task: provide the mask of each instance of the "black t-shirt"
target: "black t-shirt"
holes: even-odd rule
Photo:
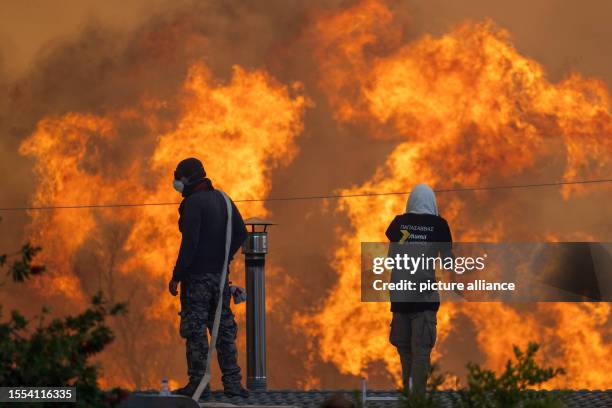
[[[428,214],[407,213],[396,216],[389,226],[386,231],[386,235],[390,242],[395,243],[433,242],[442,244],[435,247],[435,254],[428,254],[428,256],[452,256],[452,236],[447,221],[443,218],[439,216]],[[439,302],[391,302],[391,311],[402,313],[418,312],[428,310],[438,311],[439,306]]]

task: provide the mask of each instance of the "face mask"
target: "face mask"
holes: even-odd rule
[[[182,193],[184,189],[184,184],[182,181],[178,180],[174,180],[173,183],[173,187],[177,192]]]

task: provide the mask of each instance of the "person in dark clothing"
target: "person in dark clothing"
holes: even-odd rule
[[[430,366],[430,354],[436,340],[437,321],[436,316],[439,306],[439,295],[437,291],[420,293],[412,292],[408,294],[391,292],[391,310],[393,314],[389,341],[397,348],[401,362],[404,388],[411,388],[415,394],[424,394]],[[432,189],[424,184],[418,184],[413,188],[407,203],[406,212],[395,217],[385,232],[390,242],[390,257],[395,252],[407,253],[411,256],[440,257],[452,256],[452,237],[447,221],[439,215],[435,195]],[[391,281],[398,281],[402,279],[419,280],[425,281],[430,280],[435,281],[435,270],[422,268],[412,274],[404,270],[392,270]]]
[[[221,193],[215,190],[200,161],[194,158],[188,158],[179,163],[174,174],[174,188],[181,193],[184,198],[179,207],[179,229],[182,235],[182,240],[178,256],[169,285],[169,292],[175,297],[178,293],[179,283],[181,308],[180,335],[186,340],[186,353],[189,381],[186,386],[173,392],[179,394],[192,396],[205,373],[208,345],[207,329],[212,333],[215,312],[219,298],[219,288],[225,253],[227,214],[226,203]],[[225,394],[229,396],[248,396],[248,392],[241,385],[241,373],[237,361],[237,350],[236,345],[237,325],[230,307],[230,289],[227,277],[224,287],[221,317],[216,348]],[[246,227],[236,206],[232,203],[231,241],[229,257],[230,261],[246,238]],[[203,399],[211,394],[208,386],[202,395]]]

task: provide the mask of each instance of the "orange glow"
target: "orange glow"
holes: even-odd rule
[[[367,125],[374,137],[387,138],[390,132],[401,141],[369,180],[358,186],[341,190],[344,194],[409,190],[415,183],[426,182],[434,187],[477,186],[514,183],[517,179],[532,181],[542,174],[556,174],[559,180],[598,178],[610,174],[610,153],[612,149],[612,122],[609,107],[609,96],[604,83],[574,74],[556,85],[548,82],[540,65],[518,53],[510,43],[508,33],[489,22],[461,24],[441,37],[425,36],[416,41],[399,45],[391,50],[372,51],[372,45],[389,42],[399,28],[393,24],[391,11],[381,1],[363,1],[348,9],[321,17],[313,34],[321,64],[320,83],[340,120]],[[360,284],[359,243],[385,241],[384,232],[393,215],[404,211],[405,196],[341,199],[340,210],[348,216],[353,228],[341,232],[333,263],[339,277],[325,303],[316,314],[301,316],[301,324],[320,347],[323,360],[334,363],[342,373],[361,375],[368,364],[382,359],[399,384],[399,359],[388,341],[389,304],[359,303]],[[457,314],[464,314],[476,325],[479,348],[485,353],[487,365],[499,370],[510,356],[512,343],[524,346],[528,340],[541,341],[548,364],[566,366],[569,373],[550,386],[570,386],[578,379],[583,387],[610,388],[610,364],[604,355],[612,355],[612,344],[601,331],[610,311],[609,305],[541,304],[534,315],[524,316],[507,304],[464,304],[446,304],[440,310],[438,344],[445,342]],[[510,202],[503,202],[483,191],[469,194],[440,195],[441,209],[451,226],[456,241],[495,242],[505,240],[543,241],[554,234],[544,231],[521,236],[515,233],[516,226],[506,214],[513,213]],[[486,209],[488,216],[476,226],[471,219],[468,205]],[[543,329],[538,325],[547,316],[555,319],[555,327]],[[354,297],[339,303],[332,294],[341,291]],[[561,189],[562,196],[567,198],[581,189],[570,187]],[[551,163],[559,154],[566,159],[561,163]],[[585,233],[577,232],[573,237],[584,237]]]
[[[510,34],[490,21],[462,23],[440,37],[426,35],[413,41],[405,41],[393,10],[381,0],[364,0],[338,10],[317,15],[303,31],[311,39],[318,89],[306,89],[302,82],[282,83],[263,69],[253,70],[234,65],[229,81],[221,81],[205,63],[192,63],[182,87],[168,101],[149,98],[144,90],[138,106],[92,113],[76,112],[42,118],[30,136],[20,145],[20,153],[33,159],[38,180],[31,205],[180,202],[180,197],[171,187],[174,166],[183,158],[199,156],[215,186],[239,200],[269,197],[273,172],[291,163],[298,155],[311,95],[323,92],[337,124],[351,124],[367,129],[373,141],[396,141],[388,156],[365,181],[339,189],[338,194],[409,191],[415,183],[426,182],[433,187],[476,186],[603,178],[611,173],[612,125],[609,95],[604,82],[574,74],[557,83],[551,83],[539,63],[520,54],[511,43]],[[131,314],[116,323],[117,340],[101,358],[105,370],[102,384],[132,388],[158,387],[160,373],[177,372],[184,359],[177,327],[178,299],[168,296],[166,287],[180,243],[177,206],[150,206],[125,209],[83,209],[67,211],[32,211],[29,230],[33,243],[44,246],[40,260],[49,270],[33,283],[42,294],[61,298],[66,307],[84,308],[94,291],[102,289],[114,302],[129,298]],[[329,285],[327,300],[314,311],[296,313],[292,326],[306,341],[306,350],[297,350],[306,369],[297,386],[307,388],[327,386],[316,371],[322,362],[347,375],[367,375],[368,365],[381,361],[396,382],[400,382],[399,358],[388,340],[390,315],[388,303],[360,303],[360,242],[385,241],[384,231],[394,215],[403,211],[406,197],[396,195],[338,200],[338,215],[347,218],[350,228],[338,230],[331,263],[338,279]],[[611,317],[610,304],[537,304],[525,315],[512,305],[476,303],[472,304],[443,304],[438,315],[438,345],[452,341],[453,326],[460,317],[467,317],[476,330],[475,340],[487,366],[500,369],[510,356],[512,343],[523,346],[530,340],[541,342],[546,365],[566,367],[567,375],[546,385],[552,387],[612,388],[612,336],[604,326]],[[438,195],[440,209],[452,228],[455,241],[472,242],[602,240],[588,231],[529,230],[514,190],[496,195],[486,191]],[[263,202],[238,203],[243,217],[272,215]],[[567,186],[551,191],[559,201],[586,195],[584,187]],[[280,265],[269,265],[267,275],[290,274]],[[268,310],[287,306],[272,296],[267,303]],[[436,347],[433,359],[443,358],[441,349]],[[243,268],[238,258],[232,270]],[[182,380],[171,378],[172,388]],[[342,302],[333,295],[342,291]]]
[[[177,100],[180,114],[174,123],[160,123],[154,115],[168,104],[145,100],[142,108],[110,113],[104,117],[74,113],[41,120],[37,129],[21,146],[21,153],[35,157],[39,183],[33,205],[159,202],[175,202],[181,199],[172,189],[173,170],[182,158],[193,156],[201,158],[215,185],[235,198],[247,199],[265,197],[270,191],[271,169],[289,164],[297,152],[296,138],[302,131],[302,115],[307,103],[297,83],[290,88],[280,84],[264,72],[249,72],[235,66],[233,78],[226,84],[216,80],[204,65],[198,64],[192,67]],[[173,327],[168,330],[154,329],[157,338],[148,340],[167,344],[176,330],[178,300],[167,295],[165,282],[170,276],[180,241],[176,207],[152,206],[131,209],[127,211],[108,209],[82,209],[76,211],[32,212],[32,239],[45,247],[41,260],[50,271],[38,284],[49,295],[61,295],[83,308],[91,294],[91,288],[80,285],[84,277],[74,267],[75,259],[84,251],[83,244],[90,238],[97,243],[94,252],[103,265],[86,264],[84,273],[94,289],[102,289],[113,298],[122,299],[115,292],[121,289],[117,284],[128,276],[137,281],[145,277],[145,287],[132,289],[150,299],[141,301],[129,298],[139,323],[155,328],[170,322]],[[134,153],[123,169],[109,168],[104,159],[104,149],[121,149],[122,139],[119,129],[127,123],[143,123],[155,145],[151,160],[142,160]],[[267,215],[267,210],[261,202],[238,205],[244,217]],[[145,374],[145,383],[133,385],[114,377],[112,383],[130,387],[157,384],[154,376]],[[135,360],[153,358],[142,351],[133,350]],[[113,366],[114,358],[104,360],[105,366]],[[158,134],[158,129],[172,129]],[[129,325],[138,326],[132,320]]]

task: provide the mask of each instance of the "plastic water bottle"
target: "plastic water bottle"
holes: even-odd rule
[[[170,396],[171,394],[169,388],[168,382],[168,378],[164,377],[161,382],[161,388],[160,395],[163,396]]]

